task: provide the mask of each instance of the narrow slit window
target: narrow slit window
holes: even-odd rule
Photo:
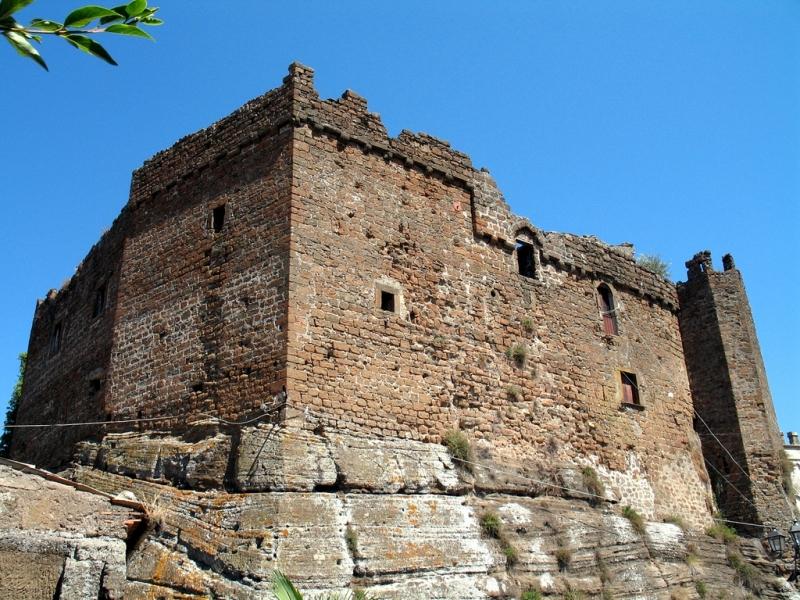
[[[622,388],[622,400],[624,404],[641,405],[639,391],[637,381],[635,374],[620,371]]]
[[[105,310],[107,297],[107,285],[103,284],[96,290],[94,300],[92,314],[93,318],[98,316]]]
[[[212,212],[212,227],[214,232],[217,233],[221,232],[223,230],[225,219],[225,205],[220,205],[222,206],[215,207]]]
[[[515,247],[517,256],[518,267],[518,271],[520,275],[531,278],[535,277],[534,247],[531,244],[518,240]]]
[[[51,336],[50,345],[51,353],[56,354],[60,351],[62,343],[63,331],[62,323],[55,323]]]
[[[380,306],[382,310],[390,312],[395,312],[395,295],[394,293],[382,290],[380,294]]]
[[[615,304],[613,294],[608,286],[602,285],[598,289],[600,304],[600,308],[603,320],[603,328],[606,335],[618,335],[618,325]]]

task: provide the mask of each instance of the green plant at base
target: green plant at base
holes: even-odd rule
[[[680,516],[674,515],[669,515],[663,518],[664,523],[674,524],[683,530],[686,530],[686,526],[684,520]]]
[[[510,399],[518,402],[523,401],[524,397],[522,389],[519,386],[511,385],[505,388],[507,395]]]
[[[345,539],[348,550],[353,558],[355,559],[359,557],[358,544],[358,537],[356,531],[349,525],[348,525],[345,532]]]
[[[532,319],[530,318],[523,318],[521,322],[521,324],[524,330],[529,333],[533,331],[534,327],[534,323]]]
[[[21,398],[27,359],[27,353],[21,353],[18,355],[19,363],[18,379],[13,389],[11,397],[7,407],[7,411],[5,417],[5,426],[14,425],[16,421],[19,404]],[[0,440],[0,456],[5,457],[9,456],[12,433],[13,429],[5,427]]]
[[[523,366],[527,358],[527,349],[524,345],[520,344],[515,344],[506,350],[506,354],[507,358],[513,360],[515,364],[519,367]]]
[[[705,583],[701,581],[695,581],[695,588],[698,595],[701,599],[705,598],[707,594],[707,587]]]
[[[520,600],[542,600],[542,595],[538,590],[530,589],[521,594]]]
[[[117,64],[103,46],[89,36],[105,33],[137,37],[152,40],[152,36],[139,27],[143,25],[154,26],[164,22],[154,16],[158,7],[148,7],[147,0],[137,0],[112,8],[91,5],[75,9],[66,16],[63,23],[47,19],[35,18],[26,26],[16,21],[14,14],[33,2],[33,0],[1,0],[0,5],[0,32],[19,54],[33,60],[43,68],[48,69],[44,60],[32,43],[41,43],[43,36],[54,36],[62,39],[77,49],[99,58],[112,65]],[[93,27],[87,27],[95,21],[99,23]]]
[[[304,596],[296,588],[289,579],[282,572],[275,570],[272,576],[272,591],[273,597],[277,600],[304,600]],[[306,600],[378,600],[363,590],[358,589],[342,594],[334,592],[335,593],[316,595]]]
[[[605,496],[605,488],[595,469],[590,466],[584,466],[581,472],[583,479],[583,483],[588,492],[593,495],[588,499],[590,504],[595,505],[599,504]]]
[[[575,590],[568,590],[562,596],[563,600],[585,600],[585,593]]]
[[[644,518],[634,509],[630,506],[625,506],[622,510],[622,516],[626,518],[631,524],[633,528],[638,534],[642,535],[646,532]]]
[[[567,546],[563,545],[559,541],[559,547],[556,549],[555,556],[558,566],[560,572],[565,572],[568,570],[572,560],[572,552]]]
[[[463,432],[456,430],[451,430],[446,432],[443,438],[444,443],[455,462],[470,472],[472,468],[471,463],[473,459],[473,453],[469,441]]]
[[[481,529],[485,535],[492,538],[499,539],[501,531],[501,522],[498,516],[492,512],[486,512],[481,516],[480,521]]]
[[[727,554],[727,560],[729,565],[735,570],[742,585],[757,594],[761,592],[763,588],[763,579],[759,571],[751,565],[747,563],[741,553],[737,550],[729,547]]]
[[[515,565],[518,561],[518,553],[516,549],[505,537],[502,541],[503,548],[502,548],[504,555],[506,559],[506,565],[511,566]]]
[[[727,544],[732,544],[738,542],[738,535],[734,529],[722,523],[717,523],[706,529],[706,535],[714,538]]]
[[[688,544],[686,547],[686,554],[683,558],[684,562],[691,567],[695,566],[700,562],[700,558],[697,555],[697,547],[693,544]]]

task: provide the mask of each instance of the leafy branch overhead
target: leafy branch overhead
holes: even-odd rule
[[[142,29],[142,25],[153,26],[160,25],[164,22],[154,16],[158,7],[148,7],[147,0],[136,0],[113,8],[91,5],[78,8],[67,15],[63,22],[46,19],[35,18],[26,26],[15,20],[15,14],[33,2],[33,0],[1,0],[0,5],[0,32],[20,55],[31,59],[47,70],[47,65],[33,43],[40,44],[44,36],[49,35],[59,37],[74,47],[114,65],[118,65],[105,48],[90,36],[107,33],[137,37],[153,40],[152,36]]]

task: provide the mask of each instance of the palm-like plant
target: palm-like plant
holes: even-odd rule
[[[281,572],[277,570],[273,572],[272,583],[272,591],[277,600],[304,600],[303,595],[297,590],[289,579]],[[336,592],[331,594],[316,596],[310,600],[380,600],[360,590],[356,590],[341,594]]]

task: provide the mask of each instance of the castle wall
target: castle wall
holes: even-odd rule
[[[161,417],[172,418],[138,425],[142,429],[179,429],[204,413],[233,419],[259,412],[284,388],[291,157],[290,132],[292,84],[289,77],[286,85],[252,101],[215,125],[187,137],[151,159],[133,175],[130,199],[120,218],[87,257],[67,286],[38,304],[30,341],[28,367],[18,423],[61,423]],[[13,454],[41,465],[56,466],[69,458],[74,442],[112,431],[111,427],[92,426],[17,432]],[[106,285],[106,307],[98,317],[92,314],[97,288]],[[214,231],[214,209],[225,206],[221,230]],[[62,326],[61,351],[52,351],[55,326]]]
[[[105,421],[109,396],[107,381],[113,333],[116,322],[118,290],[127,213],[123,213],[92,249],[73,275],[59,291],[51,290],[45,298],[37,303],[29,342],[23,392],[17,415],[17,424],[28,424]],[[66,428],[18,429],[12,433],[12,456],[39,464],[55,464],[68,458],[73,444],[77,441],[95,435],[99,429],[95,426]],[[103,307],[97,304],[101,294]]]
[[[692,409],[676,314],[674,289],[638,267],[622,251],[581,237],[541,234],[530,226],[514,233],[512,216],[488,177],[468,169],[457,155],[450,161],[441,142],[428,148],[431,162],[426,164],[426,138],[402,137],[412,159],[374,129],[346,133],[320,125],[334,109],[359,110],[352,96],[322,105],[311,98],[315,119],[295,129],[287,386],[293,407],[312,409],[307,424],[388,436],[438,442],[448,429],[464,429],[477,448],[496,453],[517,464],[593,464],[621,498],[651,517],[678,514],[699,523],[709,514],[705,469],[692,428]],[[605,336],[596,288],[605,281],[612,287],[619,307],[619,336]],[[521,238],[536,246],[536,278],[519,275],[513,241]],[[642,407],[623,407],[620,370],[637,374]],[[395,294],[395,312],[380,309],[381,291]],[[506,356],[515,347],[524,348],[524,362]],[[482,236],[481,227],[498,233]]]
[[[676,514],[697,525],[705,522],[712,509],[706,470],[692,423],[694,393],[716,432],[737,433],[725,425],[748,421],[739,440],[729,441],[753,475],[768,480],[775,467],[774,420],[754,331],[740,278],[681,288],[681,332],[676,287],[634,262],[630,245],[609,246],[593,238],[545,232],[513,214],[488,173],[474,169],[468,157],[433,137],[404,131],[393,139],[362,97],[348,91],[339,100],[321,100],[314,89],[311,69],[293,64],[283,85],[154,157],[133,175],[129,205],[68,285],[36,310],[20,422],[169,417],[136,426],[144,431],[181,429],[204,413],[233,420],[259,415],[285,387],[291,410],[287,424],[439,443],[447,430],[464,430],[479,453],[528,473],[594,466],[614,497],[654,519]],[[29,460],[64,460],[73,442],[106,429],[21,433],[18,455]],[[100,317],[86,317],[94,290],[107,278],[109,301]],[[64,323],[61,357],[48,355],[54,325]],[[603,315],[601,285],[613,296],[614,333]],[[529,251],[531,273],[520,274],[520,256]],[[735,390],[738,396],[712,399],[719,388]]]
[[[730,519],[759,523],[780,524],[790,519],[792,509],[783,489],[780,468],[783,448],[753,321],[742,279],[730,256],[725,256],[725,271],[717,272],[712,269],[710,253],[704,252],[688,262],[688,281],[678,287],[681,304],[681,328],[687,365],[698,418],[695,427],[703,438],[705,459],[711,464],[710,473],[721,510]]]
[[[186,418],[209,414],[235,420],[259,410],[262,404],[272,405],[272,397],[284,388],[290,178],[291,170],[290,134],[286,130],[261,138],[163,190],[138,208],[136,224],[126,243],[121,280],[118,323],[111,363],[111,410],[116,418],[179,415],[169,426],[181,426]],[[134,191],[145,175],[135,176]]]

